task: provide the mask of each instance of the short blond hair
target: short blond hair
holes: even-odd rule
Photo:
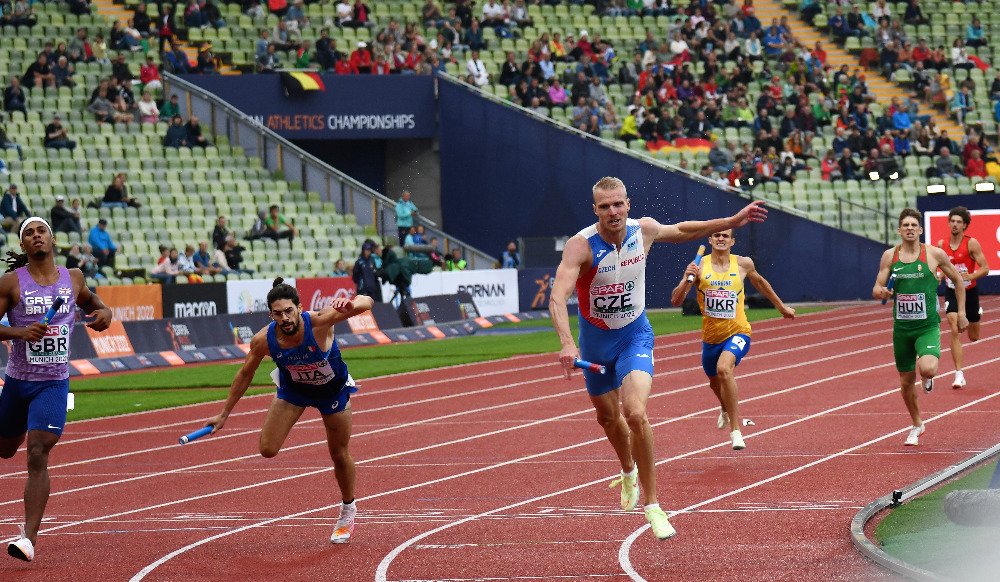
[[[627,196],[627,190],[623,182],[619,178],[613,177],[602,177],[593,187],[591,192],[595,195],[600,190],[607,191],[614,190],[619,188],[623,190]]]

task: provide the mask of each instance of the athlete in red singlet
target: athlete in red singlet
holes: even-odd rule
[[[965,235],[966,230],[971,222],[971,213],[964,207],[960,206],[949,210],[950,238],[947,242],[943,240],[938,241],[938,246],[943,249],[964,280],[966,291],[966,316],[969,322],[968,331],[969,339],[974,342],[980,338],[980,327],[981,311],[976,280],[986,275],[990,270],[981,246],[975,238]],[[958,324],[957,303],[954,290],[954,284],[950,279],[944,278],[947,285],[945,295],[947,317],[951,331],[951,353],[956,372],[952,387],[957,389],[966,386],[966,381],[962,368],[963,356]],[[943,278],[943,273],[938,271],[939,278]]]

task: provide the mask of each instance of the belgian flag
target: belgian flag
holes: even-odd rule
[[[291,97],[300,97],[318,91],[325,91],[325,86],[319,74],[306,72],[281,72],[281,80],[286,96]]]

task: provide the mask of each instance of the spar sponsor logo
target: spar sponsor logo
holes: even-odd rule
[[[217,315],[218,311],[218,307],[215,301],[192,301],[190,302],[179,302],[174,304],[174,317],[196,317]]]
[[[343,298],[348,300],[354,295],[349,287],[337,288],[332,295],[324,294],[322,289],[316,289],[310,298],[309,307],[309,311],[318,311],[332,306],[334,300]]]
[[[630,281],[622,283],[616,283],[591,287],[591,300],[594,312],[599,316],[632,312],[635,308],[632,299],[632,292],[634,288],[634,282]]]

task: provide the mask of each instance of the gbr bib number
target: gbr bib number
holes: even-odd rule
[[[916,293],[914,294],[900,294],[896,295],[896,307],[897,319],[902,321],[923,320],[927,319],[927,311],[926,298],[924,293]]]
[[[26,342],[26,356],[29,364],[66,364],[69,360],[69,325],[50,325],[42,338],[36,342]]]
[[[330,366],[329,360],[321,360],[323,361],[307,364],[301,364],[289,365],[285,367],[290,376],[291,381],[296,383],[319,386],[327,384],[336,377]]]
[[[706,289],[704,292],[704,300],[705,316],[718,319],[736,319],[738,300],[738,294],[734,291],[722,289]]]

